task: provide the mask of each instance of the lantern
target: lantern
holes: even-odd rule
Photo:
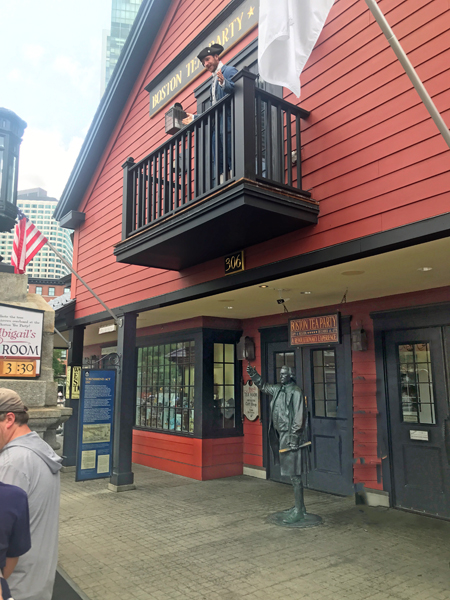
[[[255,345],[253,341],[250,337],[246,336],[242,336],[236,348],[237,352],[237,356],[238,360],[246,360],[251,361],[255,360]]]
[[[4,108],[0,108],[0,232],[10,231],[14,227],[17,213],[17,197],[18,175],[19,149],[23,134],[27,124],[13,112]]]
[[[187,113],[183,109],[181,104],[177,102],[171,107],[165,115],[165,130],[166,134],[173,135],[179,131],[184,125],[182,121],[187,117]]]

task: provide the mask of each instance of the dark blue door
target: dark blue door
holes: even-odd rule
[[[289,347],[287,342],[269,342],[267,346],[267,379],[272,382],[278,382],[280,369],[284,364],[295,368],[297,384],[302,388],[305,395],[310,422],[311,434],[311,470],[305,483],[308,488],[343,495],[350,495],[354,493],[352,451],[352,399],[350,333],[348,324],[348,333],[344,331],[342,344],[336,346],[295,349]],[[267,447],[267,463],[269,476],[272,480],[289,483],[289,478],[280,476],[279,466],[274,464],[270,448]],[[268,415],[270,398],[262,397],[265,404],[265,414]]]

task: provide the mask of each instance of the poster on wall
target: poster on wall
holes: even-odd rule
[[[112,469],[113,428],[116,370],[83,370],[81,374],[81,392],[79,416],[79,432],[76,471],[76,481],[110,477]]]
[[[41,366],[42,344],[44,311],[8,305],[0,303],[0,378],[36,378],[40,376]]]

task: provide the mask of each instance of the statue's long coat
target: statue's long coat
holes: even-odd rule
[[[309,433],[307,425],[307,415],[303,393],[300,387],[293,382],[285,385],[264,383],[259,375],[252,378],[255,384],[261,391],[272,396],[270,404],[270,413],[268,437],[275,464],[281,464],[281,475],[292,476],[299,475],[309,471],[309,462],[310,445],[297,450],[279,454],[280,449],[289,448],[290,443],[300,447],[309,440]],[[285,411],[279,415],[283,426],[283,431],[277,431],[274,426],[273,417],[274,406],[281,392],[285,397]]]

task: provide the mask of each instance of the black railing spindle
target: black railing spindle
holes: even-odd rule
[[[285,113],[286,115],[286,133],[287,155],[287,184],[292,187],[292,151],[291,128],[291,112],[287,109]]]
[[[308,112],[255,86],[255,76],[246,69],[235,75],[235,90],[233,95],[227,96],[196,118],[193,122],[159,147],[137,164],[131,158],[124,164],[123,195],[123,215],[122,238],[124,239],[158,221],[176,215],[178,210],[185,210],[187,205],[204,199],[222,183],[228,183],[243,179],[284,188],[293,191],[302,189],[300,119],[309,116]],[[291,163],[294,150],[297,154],[296,173]]]

